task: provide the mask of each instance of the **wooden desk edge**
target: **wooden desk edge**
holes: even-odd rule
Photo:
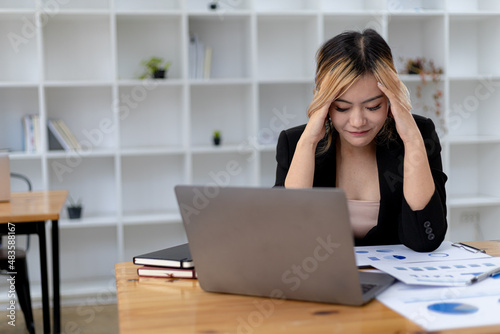
[[[58,220],[62,209],[69,193],[68,190],[48,190],[46,191],[20,192],[13,192],[11,195],[11,201],[0,203],[0,223],[6,223],[10,222],[17,223],[36,221]],[[30,212],[23,209],[21,210],[17,207],[25,207],[26,202],[32,206],[34,201],[35,201],[37,211]]]

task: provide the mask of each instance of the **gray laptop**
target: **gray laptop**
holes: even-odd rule
[[[0,202],[10,201],[11,192],[10,173],[10,163],[8,154],[0,152]]]
[[[394,282],[394,278],[386,274],[359,272],[355,260],[353,238],[344,192],[339,189],[314,188],[309,189],[258,188],[199,186],[181,186],[174,187],[200,286],[205,291],[350,305],[363,305]]]

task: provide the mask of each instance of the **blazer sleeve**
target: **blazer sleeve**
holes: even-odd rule
[[[403,195],[402,208],[400,216],[398,217],[399,233],[399,237],[402,243],[413,250],[421,252],[429,252],[438,248],[444,239],[447,229],[446,210],[446,197],[445,184],[448,178],[443,171],[441,156],[441,145],[433,123],[430,119],[425,119],[418,122],[419,127],[425,144],[430,167],[435,186],[435,192],[426,206],[421,210],[415,211],[411,209]]]
[[[284,187],[285,181],[291,162],[296,145],[296,143],[290,147],[289,136],[285,130],[280,133],[277,145],[276,152],[276,159],[277,163],[275,184],[274,187]]]

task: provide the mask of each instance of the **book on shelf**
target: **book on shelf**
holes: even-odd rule
[[[175,278],[197,278],[196,272],[194,268],[174,268],[164,267],[146,266],[142,266],[137,269],[137,274],[142,277],[152,277]]]
[[[68,127],[64,121],[60,120],[53,119],[49,119],[47,122],[49,131],[49,147],[52,149],[59,149],[61,148],[65,150],[78,150],[82,148],[73,133]]]
[[[23,116],[22,120],[24,136],[23,138],[24,148],[25,152],[30,153],[34,153],[39,152],[41,146],[40,129],[40,118],[38,114],[31,114]]]
[[[189,74],[191,79],[210,79],[211,76],[212,58],[213,51],[211,47],[204,45],[196,34],[191,34],[189,41]]]
[[[137,265],[151,266],[162,267],[179,268],[190,269],[194,268],[194,263],[187,243],[183,244],[156,251],[151,252],[133,257],[133,263]]]

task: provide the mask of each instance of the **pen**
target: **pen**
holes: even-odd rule
[[[485,250],[483,249],[478,248],[465,244],[458,242],[454,243],[452,243],[452,246],[456,247],[463,248],[463,249],[473,253],[479,253],[477,252],[485,253]]]
[[[479,275],[475,276],[471,279],[470,284],[475,283],[481,281],[486,278],[489,277],[495,276],[495,275],[500,273],[500,267],[499,267],[487,272],[483,273]]]

